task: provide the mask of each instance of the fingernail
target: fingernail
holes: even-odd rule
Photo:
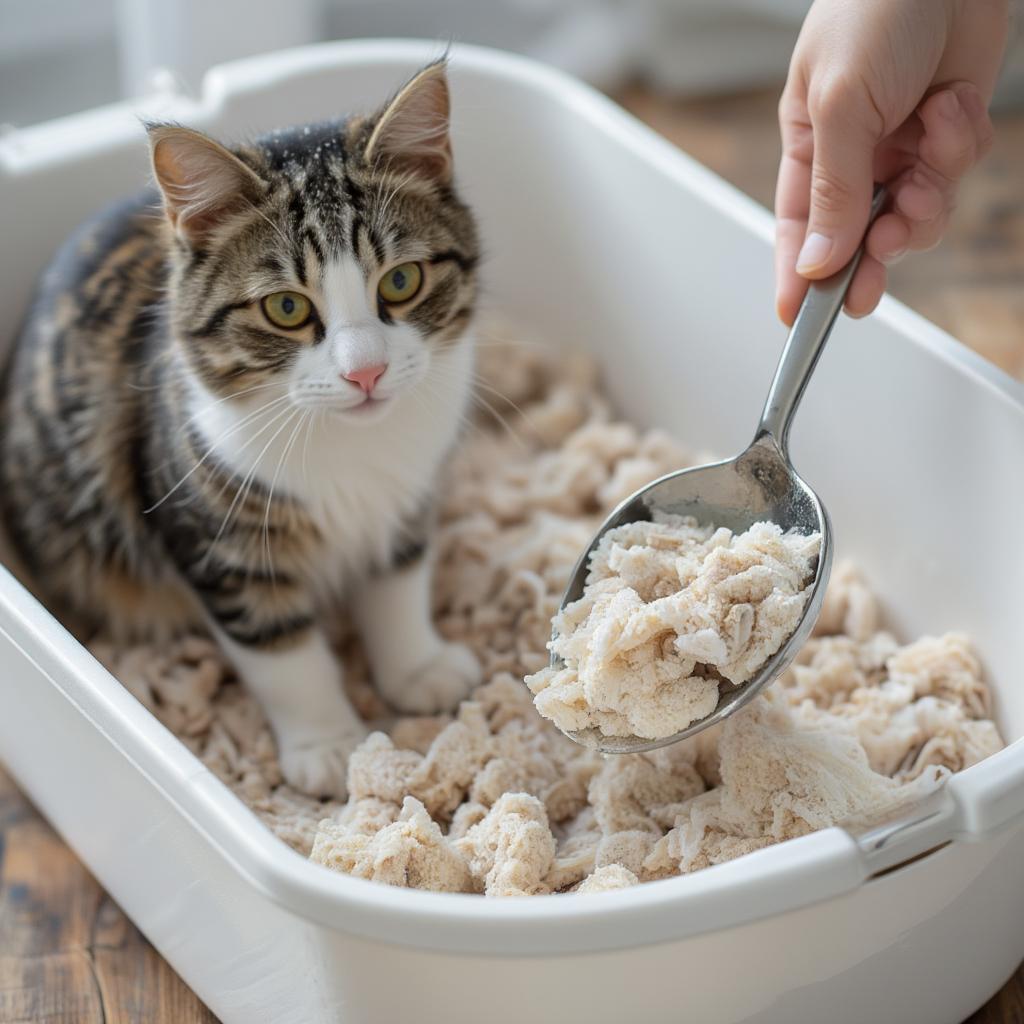
[[[885,265],[890,266],[899,262],[907,255],[907,249],[903,248],[889,253],[880,254],[878,257],[879,261]]]
[[[943,118],[952,121],[956,120],[962,113],[963,109],[958,98],[954,92],[949,89],[938,94],[936,101],[938,112]]]
[[[832,240],[826,236],[816,232],[812,232],[807,236],[798,256],[796,267],[797,272],[801,273],[815,269],[825,263],[831,253],[833,246]]]

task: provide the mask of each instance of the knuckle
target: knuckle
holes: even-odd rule
[[[801,136],[810,131],[810,124],[805,99],[797,89],[788,83],[783,92],[777,104],[777,116],[784,140],[797,135]]]
[[[828,167],[818,164],[812,170],[811,192],[812,206],[821,214],[837,214],[848,210],[853,198],[853,190],[850,184],[840,175]]]
[[[800,161],[809,163],[813,155],[814,145],[813,133],[809,125],[792,122],[783,122],[782,141],[782,149],[784,154]]]
[[[858,92],[857,81],[846,74],[835,73],[815,79],[808,92],[808,109],[813,119],[817,120],[822,118],[826,120],[848,116],[852,105],[856,100]]]
[[[860,75],[841,69],[820,76],[809,85],[807,106],[811,121],[816,126],[841,127],[846,126],[879,139],[884,135],[884,118],[868,83]],[[857,62],[851,62],[854,67]]]
[[[776,106],[776,112],[777,118],[780,123],[787,121],[791,116],[790,112],[792,104],[792,101],[787,94],[788,90],[788,85],[781,95]]]
[[[797,120],[804,106],[801,97],[800,91],[794,82],[791,75],[783,89],[777,104],[777,116],[780,121],[790,121]]]

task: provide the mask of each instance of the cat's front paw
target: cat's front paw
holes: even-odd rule
[[[282,743],[279,748],[279,762],[285,781],[294,788],[313,797],[332,797],[344,801],[347,797],[346,775],[349,756],[367,735],[366,729],[355,728],[338,736],[304,742]]]
[[[398,711],[410,714],[430,714],[453,710],[481,680],[482,670],[476,657],[467,647],[456,643],[444,643],[433,657],[409,674],[398,687],[392,687],[385,696]]]

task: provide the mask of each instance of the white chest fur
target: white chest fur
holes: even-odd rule
[[[295,409],[286,398],[286,388],[263,390],[246,400],[223,402],[196,388],[192,410],[197,426],[216,456],[242,479],[249,475],[274,494],[285,494],[301,502],[325,539],[316,560],[311,581],[317,590],[335,595],[372,564],[387,562],[400,524],[418,516],[437,485],[441,464],[453,445],[466,412],[472,384],[472,339],[466,338],[434,355],[428,381],[394,398],[386,416],[364,424],[347,421],[328,410]]]

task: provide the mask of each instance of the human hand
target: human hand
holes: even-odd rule
[[[887,183],[892,199],[890,210],[876,220],[867,236],[866,252],[845,300],[847,313],[863,317],[875,308],[885,288],[886,266],[910,251],[925,251],[939,243],[953,207],[958,182],[992,145],[993,129],[987,112],[1008,34],[1008,0],[815,0],[795,48],[779,109],[783,149],[776,191],[776,304],[780,319],[791,325],[810,281],[830,276],[849,261],[865,233],[874,182]]]

